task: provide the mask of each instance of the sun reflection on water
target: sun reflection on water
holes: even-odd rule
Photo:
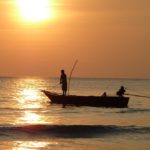
[[[18,123],[22,123],[23,122],[29,124],[34,124],[43,122],[42,119],[42,117],[38,114],[31,112],[27,112],[29,111],[25,112],[23,116],[20,118],[19,117]]]
[[[42,107],[42,106],[41,102],[42,104],[40,93],[41,92],[37,90],[32,88],[25,88],[27,89],[22,89],[24,90],[20,91],[19,95],[20,93],[20,99],[19,104],[20,102],[21,107],[28,108],[38,108]]]
[[[23,89],[25,90],[21,91],[21,93],[24,99],[27,100],[34,100],[39,98],[38,92],[36,90],[32,89]]]
[[[14,144],[14,148],[11,150],[22,150],[35,149],[33,150],[39,149],[43,149],[50,145],[56,145],[59,143],[55,142],[49,142],[51,141],[47,142],[45,142],[41,141],[43,142],[35,141],[18,141]]]
[[[43,99],[41,91],[41,88],[40,90],[42,83],[41,85],[42,81],[43,80],[37,79],[22,79],[18,80],[16,84],[17,88],[17,96],[18,106],[21,108],[39,108],[43,107],[42,103],[44,102]]]
[[[46,116],[43,115],[43,112],[47,106],[47,103],[45,102],[41,91],[42,85],[42,83],[44,87],[44,81],[41,79],[19,79],[16,84],[17,84],[17,96],[18,106],[21,111],[20,115],[17,118],[15,124],[40,124],[47,123],[46,120],[47,119]]]
[[[40,91],[47,88],[50,86],[50,82],[46,82],[49,80],[45,79],[47,80],[41,78],[35,79],[37,78],[20,78],[16,80],[15,81],[14,85],[15,87],[15,91],[14,91],[16,99],[16,104],[12,107],[15,107],[16,113],[18,115],[15,115],[14,119],[11,119],[10,122],[15,125],[30,124],[56,124],[60,122],[61,119],[62,121],[63,116],[58,115],[56,112],[61,111],[62,108],[55,108],[55,106],[52,110],[47,97]],[[54,112],[53,113],[53,110],[57,110]]]

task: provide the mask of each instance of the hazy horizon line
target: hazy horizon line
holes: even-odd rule
[[[124,79],[128,80],[126,79],[133,80],[150,80],[150,78],[144,78],[140,77],[142,78],[138,77],[87,77],[79,76],[70,77],[73,79]],[[34,76],[0,76],[0,78],[50,78],[54,79],[54,78],[58,79],[60,77],[58,76],[36,76],[32,75]]]

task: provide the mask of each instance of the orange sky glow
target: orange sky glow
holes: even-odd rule
[[[74,72],[74,76],[80,77],[133,78],[150,78],[150,71],[149,67],[150,63],[150,1],[148,0],[77,0],[30,0],[0,0],[0,76],[48,76],[52,77],[59,76],[60,70],[63,68],[69,74],[76,59],[79,60]]]

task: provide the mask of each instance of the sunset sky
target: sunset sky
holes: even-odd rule
[[[128,78],[150,78],[150,0],[41,0],[32,0],[32,3],[27,0],[0,0],[0,76],[44,76],[57,77],[60,73],[60,69],[65,69],[67,74],[69,74],[76,59],[78,59],[78,63],[74,71],[74,76],[81,77]]]

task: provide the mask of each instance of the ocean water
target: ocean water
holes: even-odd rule
[[[138,97],[130,96],[128,108],[111,108],[83,107],[68,106],[64,108],[60,105],[50,104],[50,101],[40,90],[47,90],[61,93],[61,89],[58,78],[15,78],[1,77],[0,80],[0,150],[74,150],[150,150],[150,98]],[[121,85],[124,85],[127,89],[127,93],[150,96],[150,80],[146,79],[145,80],[139,79],[94,79],[72,78],[70,86],[70,94],[85,95],[101,95],[104,91],[109,95],[114,95]]]

